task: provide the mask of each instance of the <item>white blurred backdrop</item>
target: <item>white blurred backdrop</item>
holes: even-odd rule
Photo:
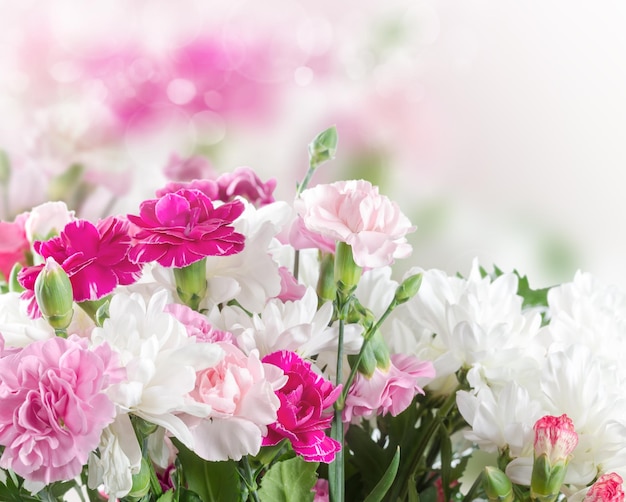
[[[626,147],[626,4],[619,2],[477,0],[305,1],[285,0],[253,1],[162,0],[83,2],[76,0],[23,1],[0,0],[0,147],[11,157],[14,175],[3,205],[5,218],[51,196],[46,184],[73,162],[85,166],[93,190],[81,209],[86,216],[131,211],[165,182],[164,169],[173,153],[181,158],[201,154],[218,173],[244,164],[279,181],[277,196],[290,198],[307,165],[306,144],[321,130],[336,123],[340,139],[338,158],[316,175],[315,181],[330,181],[346,177],[367,177],[398,202],[419,228],[412,238],[415,248],[409,264],[466,272],[475,255],[485,264],[530,275],[531,285],[544,286],[571,278],[577,267],[594,273],[606,281],[626,287],[625,179]]]

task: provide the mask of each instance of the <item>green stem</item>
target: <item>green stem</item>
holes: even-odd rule
[[[344,502],[344,486],[345,482],[344,477],[344,431],[342,419],[342,414],[345,401],[340,399],[335,404],[334,415],[331,430],[331,438],[335,439],[342,446],[336,454],[334,461],[329,465],[329,480],[330,502]],[[339,326],[337,356],[336,379],[336,385],[340,385],[342,381],[343,367],[343,354],[344,320],[346,307],[349,302],[343,303],[339,297]]]
[[[241,462],[243,469],[243,478],[245,483],[248,488],[249,492],[249,497],[255,502],[261,502],[257,492],[257,486],[254,474],[253,473],[247,456],[243,456]]]

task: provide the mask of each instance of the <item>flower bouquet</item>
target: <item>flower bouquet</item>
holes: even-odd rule
[[[264,182],[248,167],[210,179],[168,183],[133,214],[109,216],[96,222],[78,218],[63,202],[47,202],[1,225],[0,270],[4,277],[0,305],[0,501],[110,500],[154,502],[227,501],[555,501],[624,501],[622,476],[626,475],[626,371],[626,296],[579,272],[571,283],[536,291],[518,272],[488,271],[475,262],[466,276],[413,267],[398,281],[390,266],[412,252],[405,235],[415,229],[400,208],[363,179],[308,186],[317,168],[334,157],[338,136],[332,127],[318,135],[309,146],[310,168],[295,192],[293,204],[274,200],[275,180]]]

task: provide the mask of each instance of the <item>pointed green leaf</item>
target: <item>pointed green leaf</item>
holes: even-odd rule
[[[261,486],[258,492],[261,502],[297,502],[312,501],[314,497],[314,492],[312,491],[317,479],[316,471],[319,463],[305,461],[300,457],[296,457],[277,463],[271,467],[263,477],[261,481]]]
[[[400,457],[400,448],[398,447],[390,465],[374,489],[365,500],[365,502],[380,502],[383,498],[391,486],[395,478],[398,469]]]

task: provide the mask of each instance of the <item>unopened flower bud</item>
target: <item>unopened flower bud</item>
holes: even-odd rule
[[[139,500],[149,492],[150,488],[150,466],[145,458],[141,458],[141,462],[140,471],[137,473],[132,475],[132,486],[130,491],[126,496],[131,500]]]
[[[338,140],[337,131],[335,125],[318,134],[309,145],[309,151],[310,163],[312,167],[316,167],[324,162],[335,158]]]
[[[344,242],[338,242],[336,246],[334,269],[334,277],[338,290],[346,294],[351,293],[356,287],[361,277],[362,269],[354,261],[351,246]]]
[[[551,502],[557,500],[564,480],[571,454],[578,443],[578,436],[574,429],[572,420],[564,414],[559,417],[549,416],[544,416],[535,423],[534,460],[531,478],[531,499],[543,502]]]
[[[16,263],[12,268],[10,272],[9,277],[7,281],[9,292],[17,292],[21,293],[24,289],[18,280],[18,275],[20,271],[23,267],[20,263]]]
[[[403,281],[397,288],[395,292],[394,299],[397,304],[402,304],[406,302],[412,298],[418,291],[421,285],[422,281],[423,274],[419,273],[410,276]]]
[[[176,290],[181,301],[192,309],[198,311],[200,302],[206,297],[207,289],[206,266],[206,258],[204,258],[181,268],[173,268],[176,285]]]
[[[492,466],[486,466],[484,470],[484,484],[485,492],[490,502],[513,502],[514,498],[512,482],[510,480],[502,470]]]
[[[322,302],[327,301],[333,301],[336,297],[336,285],[334,281],[334,255],[330,253],[322,253],[320,261],[320,271],[316,289],[318,296]]]
[[[65,330],[69,325],[72,319],[73,313],[73,292],[71,283],[67,274],[59,264],[54,259],[49,257],[46,261],[44,266],[36,279],[34,287],[35,296],[42,315],[55,330]]]
[[[361,352],[358,369],[358,372],[370,378],[373,374],[377,367],[386,372],[389,368],[391,363],[389,350],[380,332],[376,330],[365,345]],[[349,356],[349,361],[354,365],[358,359],[358,356]]]

